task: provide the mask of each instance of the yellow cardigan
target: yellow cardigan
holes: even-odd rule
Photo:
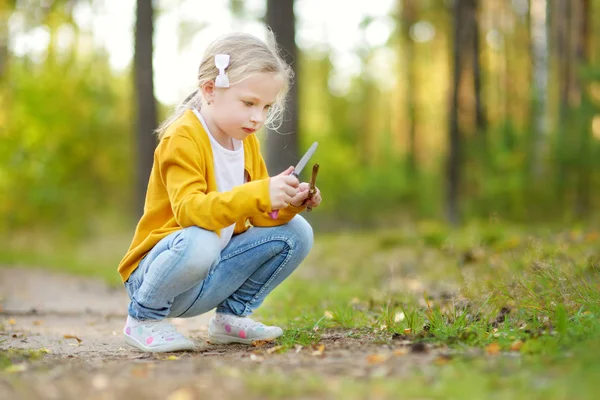
[[[286,223],[305,208],[290,206],[281,210],[277,220],[272,220],[268,214],[271,210],[269,187],[269,178],[265,163],[260,151],[259,141],[253,133],[244,140],[244,166],[248,182],[227,192],[218,192],[216,182],[211,144],[206,131],[192,110],[188,110],[169,127],[155,150],[153,166],[149,180],[145,202],[144,212],[137,226],[131,245],[118,267],[118,271],[124,283],[137,267],[141,259],[162,239],[171,233],[186,227],[195,226],[221,234],[220,230],[235,223],[234,234],[242,233],[252,226],[278,226]]]

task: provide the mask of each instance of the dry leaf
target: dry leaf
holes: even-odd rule
[[[367,362],[371,365],[378,364],[382,363],[386,361],[387,357],[382,355],[376,354],[371,354],[366,357]]]
[[[250,354],[250,358],[251,360],[256,362],[260,362],[264,361],[264,357],[254,354]]]
[[[14,325],[16,324],[16,320],[12,318],[8,320],[8,322],[10,325]]]
[[[303,348],[303,346],[298,344],[296,344],[295,347],[296,351],[295,349],[295,352],[297,355]]]
[[[169,361],[179,360],[180,357],[179,356],[171,355],[167,357],[166,356],[165,360],[171,360]]]
[[[407,328],[405,329],[404,330],[404,334],[409,334],[413,331],[412,330],[411,328]]]
[[[189,388],[180,388],[175,391],[168,396],[166,400],[192,400],[196,398],[195,393]]]
[[[268,349],[266,351],[267,354],[272,354],[276,352],[277,352],[283,348],[282,344]]]
[[[267,340],[258,340],[252,341],[252,346],[257,347],[261,347],[274,341],[274,339],[271,339]]]
[[[73,339],[77,340],[77,341],[79,345],[82,341],[83,340],[73,335],[65,334],[63,337],[63,338],[68,339]]]
[[[13,364],[4,369],[4,372],[11,373],[16,373],[23,372],[27,370],[27,365],[25,364]]]
[[[434,360],[435,365],[436,364],[439,365],[444,365],[448,363],[452,358],[450,355],[443,354],[439,356]]]
[[[585,241],[589,242],[593,242],[597,240],[599,237],[599,233],[595,231],[592,231],[585,235]]]
[[[43,323],[43,321],[41,320],[34,320],[33,323],[33,325],[38,326],[42,325]]]
[[[102,390],[106,389],[109,385],[109,381],[107,376],[106,375],[98,374],[100,375],[95,375],[92,379],[91,383],[94,388],[98,390]]]
[[[137,378],[144,378],[148,376],[149,370],[147,366],[143,366],[141,367],[136,367],[131,370],[131,375]]]
[[[401,349],[397,349],[393,351],[393,354],[396,356],[403,356],[407,354],[408,352],[409,351],[405,348]]]
[[[325,310],[324,315],[327,319],[333,319],[334,316],[333,315],[331,311],[326,311]]]
[[[313,357],[314,356],[319,356],[323,355],[325,349],[325,345],[323,344],[321,344],[317,347],[314,346],[312,347],[316,349],[312,352]]]
[[[495,342],[486,346],[486,352],[491,355],[496,355],[500,353],[500,345],[496,342]]]
[[[510,349],[513,351],[520,351],[524,343],[524,342],[520,340],[515,340],[511,345]]]

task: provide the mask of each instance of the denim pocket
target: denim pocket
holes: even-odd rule
[[[124,283],[127,292],[130,298],[132,298],[139,288],[141,284],[139,280],[135,279],[131,276],[130,276],[128,280]]]

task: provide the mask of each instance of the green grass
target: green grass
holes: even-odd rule
[[[21,371],[20,366],[24,366],[29,362],[35,361],[40,359],[49,352],[45,349],[32,350],[24,349],[9,349],[7,350],[0,350],[0,372],[17,372]]]
[[[261,398],[285,398],[319,396],[342,398],[394,398],[400,392],[404,398],[532,398],[557,399],[593,397],[600,367],[600,234],[593,228],[556,229],[536,227],[519,227],[493,222],[474,224],[455,230],[434,222],[425,222],[412,227],[383,231],[319,235],[307,261],[267,299],[257,314],[262,321],[286,326],[286,332],[279,342],[285,352],[299,345],[306,347],[317,345],[331,329],[378,344],[394,344],[394,338],[445,346],[454,356],[445,363],[411,367],[406,374],[387,377],[374,370],[360,380],[345,376],[324,376],[304,370],[285,372],[262,368],[248,374],[244,381],[249,391]],[[51,264],[70,271],[113,279],[120,251],[106,252],[103,259],[78,251],[64,251],[57,259],[40,256],[34,263],[41,265]],[[105,260],[115,258],[102,267],[93,268],[84,260]],[[500,354],[489,354],[493,345],[498,347]]]
[[[42,268],[58,272],[63,272],[81,276],[95,277],[103,280],[113,287],[123,284],[117,272],[117,267],[126,250],[130,238],[123,235],[83,240],[77,240],[73,238],[65,238],[55,239],[60,235],[50,233],[46,234],[30,234],[14,237],[0,237],[5,246],[0,249],[0,267]]]
[[[595,374],[600,372],[600,237],[595,229],[577,229],[562,231],[525,229],[497,224],[475,225],[453,231],[427,222],[411,232],[395,231],[356,235],[343,234],[317,237],[318,245],[303,266],[267,299],[259,315],[268,322],[286,325],[289,330],[280,342],[286,348],[314,345],[322,340],[322,334],[332,327],[379,342],[397,336],[415,342],[431,343],[446,346],[456,355],[447,365],[432,367],[425,378],[418,370],[409,376],[344,382],[342,378],[332,386],[328,377],[293,377],[294,385],[321,388],[319,393],[347,398],[367,398],[372,390],[393,397],[393,393],[404,393],[407,398],[591,398],[595,392]],[[254,382],[251,386],[259,395],[271,393],[268,386]],[[486,355],[491,346],[499,346],[500,354],[496,356]],[[264,379],[277,381],[276,372],[264,373]],[[260,382],[260,374],[247,379]],[[476,351],[481,357],[466,357]]]

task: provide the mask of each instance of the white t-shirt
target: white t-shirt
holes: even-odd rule
[[[244,159],[244,155],[243,142],[232,138],[234,150],[229,150],[221,146],[211,134],[203,117],[197,109],[192,109],[198,118],[206,131],[210,140],[214,161],[215,176],[217,185],[217,191],[222,192],[229,191],[245,182]],[[229,242],[233,234],[235,223],[222,229],[220,236],[221,249],[224,249]]]

